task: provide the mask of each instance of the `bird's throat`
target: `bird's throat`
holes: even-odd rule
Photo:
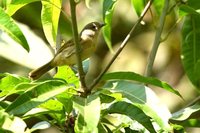
[[[95,31],[87,29],[85,31],[84,29],[82,33],[81,34],[81,39],[85,40],[92,39],[95,37]]]

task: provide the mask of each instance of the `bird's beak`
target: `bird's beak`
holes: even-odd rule
[[[101,24],[100,25],[101,28],[107,24],[103,23]]]

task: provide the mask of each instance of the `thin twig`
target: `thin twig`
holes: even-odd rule
[[[83,91],[84,91],[82,95],[86,95],[85,94],[87,95],[87,89],[85,81],[85,74],[83,70],[83,64],[82,66],[81,56],[79,51],[81,51],[80,43],[79,40],[79,36],[77,27],[76,12],[76,4],[74,0],[70,0],[70,8],[71,14],[72,24],[72,28],[74,39],[74,41],[76,48],[77,63],[79,75],[81,85],[81,89],[83,89]]]
[[[142,13],[137,21],[128,34],[120,46],[115,54],[109,62],[105,68],[94,81],[91,85],[88,90],[91,91],[99,82],[103,76],[108,70],[118,56],[126,45],[129,40],[131,36],[134,32],[135,30],[143,19],[143,18],[147,12],[151,5],[152,1],[153,0],[149,0],[144,9]]]
[[[200,103],[200,96],[197,97],[185,106],[185,108],[193,105],[196,103]]]
[[[165,36],[160,40],[160,43],[166,41],[171,33],[172,33],[178,24],[182,19],[183,18],[179,18],[176,22],[169,30]]]
[[[165,0],[164,9],[163,7],[162,13],[161,15],[158,29],[157,29],[154,41],[153,46],[148,59],[147,66],[145,72],[144,76],[145,75],[146,76],[150,76],[152,71],[154,61],[157,53],[161,38],[161,36],[163,29],[165,21],[165,20],[167,13],[169,5],[169,0]]]

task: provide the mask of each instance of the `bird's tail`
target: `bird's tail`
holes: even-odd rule
[[[35,80],[39,78],[44,74],[53,68],[52,64],[51,66],[51,61],[46,64],[36,69],[31,71],[29,74],[29,78],[33,80]]]

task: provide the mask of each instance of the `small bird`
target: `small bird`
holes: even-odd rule
[[[29,78],[33,80],[35,80],[39,78],[44,74],[53,68],[59,66],[67,65],[71,66],[77,63],[76,50],[75,45],[73,41],[73,38],[62,45],[60,49],[59,48],[53,59],[44,65],[36,69],[31,71],[29,74]],[[98,22],[91,22],[84,27],[79,36],[80,39],[79,39],[81,47],[80,53],[81,57],[81,60],[84,60],[90,57],[94,52],[96,48],[96,45],[98,36],[100,29],[106,24],[102,24]]]

